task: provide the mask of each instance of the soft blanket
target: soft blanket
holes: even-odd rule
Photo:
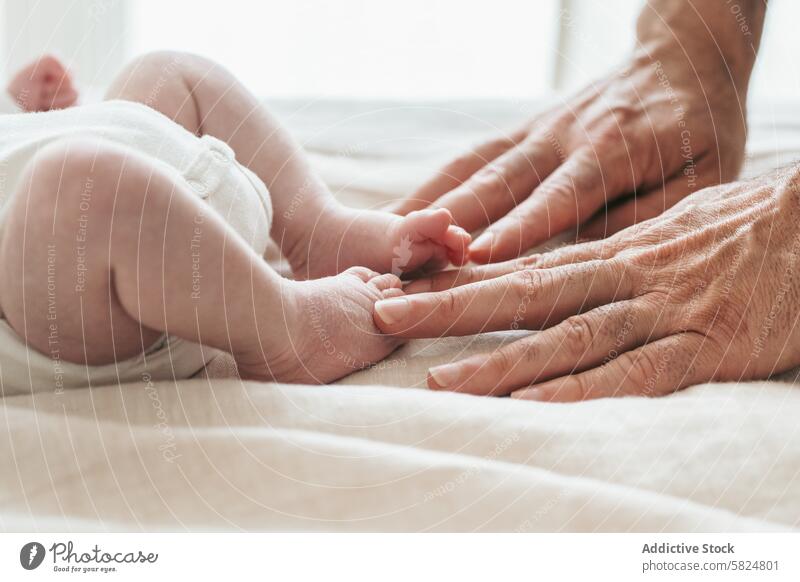
[[[347,378],[339,386],[311,387],[243,382],[231,377],[226,361],[216,362],[204,377],[179,383],[133,384],[3,398],[0,402],[0,531],[148,530],[639,531],[752,531],[800,529],[800,389],[789,381],[702,385],[662,399],[626,398],[568,405],[532,403],[434,392],[423,389],[426,367],[464,355],[491,349],[518,331],[474,337],[413,341],[376,366]],[[452,103],[282,102],[271,105],[312,153],[313,162],[334,191],[350,204],[377,206],[410,192],[452,154],[481,137],[511,128],[542,104],[514,103]],[[763,104],[753,113],[747,173],[756,173],[791,161],[800,149],[800,110],[790,104]]]

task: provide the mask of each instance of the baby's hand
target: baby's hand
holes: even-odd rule
[[[454,224],[450,211],[443,209],[424,209],[400,216],[386,212],[334,207],[317,221],[313,228],[308,229],[306,244],[296,246],[295,253],[288,253],[296,279],[312,279],[340,273],[352,266],[364,266],[381,273],[391,273],[398,276],[439,270],[451,263],[460,266],[467,262],[471,237],[467,232]]]
[[[391,253],[391,273],[398,275],[414,272],[428,272],[443,269],[449,262],[459,267],[468,261],[468,248],[472,238],[467,232],[453,223],[453,217],[447,209],[425,209],[413,212],[392,222],[388,234],[392,244]]]

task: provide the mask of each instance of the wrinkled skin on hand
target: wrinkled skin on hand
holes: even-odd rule
[[[592,238],[605,236],[640,221],[656,216],[688,195],[704,187],[734,180],[742,164],[746,134],[744,101],[724,74],[707,75],[681,62],[640,55],[632,63],[536,118],[513,134],[483,144],[448,164],[442,171],[396,209],[402,214],[432,203],[450,210],[459,225],[469,231],[491,225],[470,247],[471,259],[482,264],[514,258],[565,230],[583,225],[581,236]]]
[[[15,75],[7,87],[7,91],[23,110],[29,112],[69,108],[77,103],[78,95],[69,72],[59,60],[54,57],[46,55],[27,65]]]
[[[491,352],[432,369],[429,381],[432,388],[551,401],[568,401],[622,395],[663,395],[706,380],[731,381],[765,378],[800,364],[800,196],[800,172],[796,169],[761,179],[709,188],[690,196],[660,216],[624,230],[604,240],[589,242],[513,261],[443,273],[411,283],[408,290],[417,294],[399,300],[389,309],[378,303],[375,320],[383,331],[405,338],[465,334],[513,328],[544,330]],[[381,312],[392,315],[387,323]]]

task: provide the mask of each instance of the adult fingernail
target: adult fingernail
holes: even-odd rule
[[[485,232],[481,235],[472,243],[471,248],[474,250],[488,250],[492,245],[494,237],[494,232]]]
[[[401,320],[406,316],[410,308],[408,300],[403,298],[382,300],[375,303],[375,310],[380,319],[387,324],[391,324]]]
[[[453,364],[447,364],[438,367],[430,368],[429,373],[431,377],[438,387],[445,388],[452,386],[457,382],[461,374],[460,366]]]

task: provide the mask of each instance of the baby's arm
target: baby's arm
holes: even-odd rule
[[[225,68],[203,57],[186,53],[158,52],[140,57],[123,70],[108,90],[107,98],[142,102],[167,116],[197,135],[211,135],[227,143],[234,151],[238,162],[249,167],[270,189],[274,213],[271,235],[287,256],[304,244],[305,234],[329,205],[335,205],[334,199],[320,178],[312,171],[305,152],[268,110],[261,101]]]
[[[438,270],[452,263],[459,266],[467,262],[467,249],[471,240],[469,234],[455,224],[449,210],[431,208],[400,216],[385,212],[349,208],[336,201],[327,187],[311,168],[306,153],[265,109],[261,108],[258,112],[268,130],[269,137],[262,148],[268,153],[259,167],[272,195],[274,213],[272,236],[289,260],[296,276],[300,278],[315,278],[336,274],[355,266],[364,266],[382,273],[392,273],[398,276],[422,270]]]
[[[299,277],[312,278],[339,273],[352,266],[365,266],[380,272],[408,273],[419,268],[443,266],[448,260],[460,264],[466,260],[466,245],[470,236],[453,225],[448,211],[425,210],[405,218],[386,213],[349,209],[338,203],[323,182],[312,170],[305,152],[269,112],[264,105],[224,68],[204,58],[180,53],[156,53],[133,62],[109,88],[108,97],[140,101],[160,111],[193,133],[212,135],[228,143],[234,150],[238,161],[245,165],[263,180],[270,190],[274,212],[271,234]],[[154,94],[153,86],[161,89]]]
[[[377,271],[402,276],[439,270],[451,263],[460,266],[468,261],[467,249],[471,240],[469,234],[453,223],[452,215],[445,209],[425,209],[400,216],[386,212],[340,208],[321,217],[318,226],[310,232],[305,253],[289,257],[296,275],[303,278],[313,278],[337,273],[352,266],[364,266]]]

